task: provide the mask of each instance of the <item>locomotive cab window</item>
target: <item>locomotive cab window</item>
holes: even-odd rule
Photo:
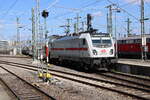
[[[86,39],[83,39],[82,42],[83,45],[86,45]]]
[[[92,39],[92,43],[94,47],[98,47],[111,46],[112,44],[112,43],[111,39],[105,39],[102,38],[98,39]]]

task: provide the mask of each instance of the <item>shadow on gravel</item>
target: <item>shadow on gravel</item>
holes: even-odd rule
[[[71,69],[79,72],[89,73],[93,74],[91,73],[98,73],[96,74],[101,73],[105,73],[109,71],[103,70],[89,69],[85,67],[80,67],[79,65],[75,64],[71,63],[73,64],[56,64],[58,63],[54,64],[54,65],[62,67]]]

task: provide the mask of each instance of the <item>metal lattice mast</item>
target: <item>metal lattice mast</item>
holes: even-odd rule
[[[84,33],[85,26],[85,22],[83,21],[81,22],[82,26],[82,30]]]
[[[19,23],[19,19],[18,16],[16,20],[17,22],[17,53],[20,54],[21,54],[21,48],[20,45],[21,47],[20,38],[20,33],[19,29],[20,25]]]
[[[35,11],[33,7],[32,9],[32,45],[33,57],[33,61],[35,61],[36,57],[36,38],[35,35],[36,37],[35,32]]]
[[[127,22],[127,36],[129,37],[131,34],[130,24],[132,23],[129,18],[128,18],[126,22]]]
[[[40,0],[38,0],[38,13],[37,11],[38,15],[38,28],[39,34],[38,32],[39,38],[38,36],[39,40],[39,56],[43,55],[42,54],[42,52],[40,50],[42,49],[43,39],[42,29],[41,22],[40,18],[41,18],[40,5]]]
[[[144,35],[145,33],[144,20],[144,2],[145,1],[141,0],[141,35]]]
[[[77,17],[74,18],[77,20],[76,25],[77,34],[79,31],[79,20],[81,17],[80,18],[78,13],[77,12]]]
[[[108,19],[108,24],[107,28],[108,26],[108,31],[110,35],[111,36],[115,37],[115,47],[116,55],[116,59],[118,59],[118,51],[117,38],[117,25],[116,27],[117,24],[116,19],[117,21],[116,17],[116,13],[120,13],[120,11],[117,6],[117,9],[116,7],[114,8],[112,7],[117,5],[116,4],[112,4],[106,7],[109,9],[109,15],[107,19]],[[115,22],[114,27],[115,25],[114,29],[114,33],[116,34],[113,34],[113,30],[112,17],[112,11],[115,11]]]
[[[109,16],[107,12],[107,33],[111,32],[109,30]]]
[[[17,46],[19,43],[19,20],[18,16],[16,20],[17,22]]]
[[[74,33],[77,33],[77,25],[78,24],[74,23]]]
[[[113,35],[113,30],[112,17],[112,8],[113,4],[106,7],[109,9],[108,20],[108,31],[111,36]]]
[[[141,25],[141,40],[142,38],[141,45],[141,51],[142,61],[144,59],[143,48],[143,43],[142,43],[144,39],[143,40],[145,31],[144,26],[144,2],[145,1],[141,0],[141,21],[140,19]]]
[[[67,36],[70,32],[70,23],[71,19],[67,19],[67,24],[66,28],[67,26],[67,32],[66,30]]]
[[[36,43],[37,47],[36,51],[37,53],[37,57],[39,57],[39,41],[40,37],[39,39],[40,33],[40,9],[39,11],[40,5],[39,7],[40,3],[40,0],[36,0]]]

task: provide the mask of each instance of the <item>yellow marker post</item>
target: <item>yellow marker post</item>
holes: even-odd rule
[[[48,67],[51,67],[51,64],[47,64]]]
[[[38,75],[39,78],[43,78],[43,73],[39,72]]]
[[[49,79],[53,76],[49,73],[46,73],[46,78]]]
[[[51,77],[52,79],[52,75],[49,73],[43,73],[43,80],[47,82],[47,80],[48,82]]]

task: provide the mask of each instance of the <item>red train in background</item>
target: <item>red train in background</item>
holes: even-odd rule
[[[123,38],[118,39],[117,43],[118,45],[117,44],[118,50],[118,56],[121,57],[136,58],[141,58],[141,52],[142,50],[143,52],[144,50],[143,55],[146,55],[148,59],[149,57],[150,59],[150,34],[146,34],[145,37],[146,37],[145,41],[146,39],[146,44],[145,48],[144,48],[141,50],[142,44],[142,40],[140,35],[136,36],[125,37]]]

